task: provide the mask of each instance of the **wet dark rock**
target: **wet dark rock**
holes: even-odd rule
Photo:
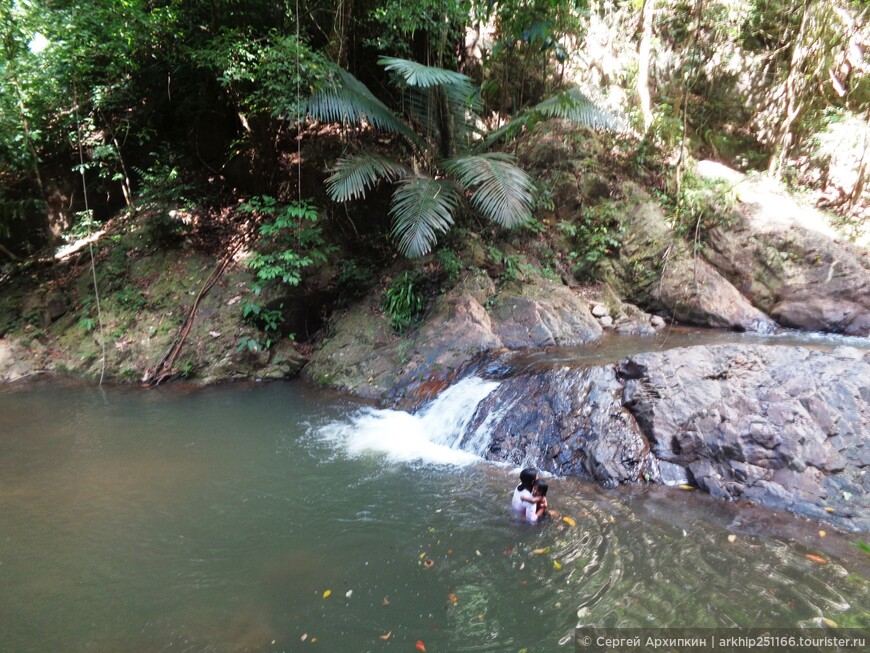
[[[625,380],[624,399],[658,459],[687,468],[694,483],[716,496],[729,499],[744,498],[811,516],[823,515],[849,530],[866,531],[870,526],[870,510],[867,505],[866,470],[870,459],[870,406],[860,393],[870,379],[870,354],[846,347],[827,352],[799,348],[760,346],[730,346],[694,347],[631,356],[618,365],[618,375]]]
[[[488,459],[520,465],[530,461],[551,473],[590,478],[607,485],[639,480],[658,473],[646,439],[629,412],[621,404],[622,387],[612,366],[598,366],[581,369],[560,369],[533,375],[519,375],[508,378],[480,404],[463,442],[465,448],[479,449],[479,430],[483,425],[494,436],[480,453]]]

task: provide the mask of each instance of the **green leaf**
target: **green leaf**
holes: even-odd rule
[[[502,226],[509,228],[515,227],[527,221],[531,216],[532,195],[533,183],[527,174],[513,163],[513,158],[508,155],[500,153],[487,153],[485,154],[460,157],[444,161],[445,170],[457,178],[460,186],[469,190],[475,187],[470,199],[472,206],[487,218]]]
[[[425,88],[437,86],[451,86],[468,89],[473,93],[475,86],[471,78],[461,73],[437,67],[428,66],[409,60],[399,58],[382,56],[378,59],[378,63],[385,66],[385,70],[398,74],[407,85]]]
[[[345,70],[337,68],[322,88],[314,93],[308,100],[306,109],[309,116],[317,120],[359,125],[365,122],[377,129],[403,135],[415,144],[422,145],[421,140],[406,124],[392,113],[383,102],[376,98],[366,86]]]
[[[418,257],[429,252],[437,240],[436,232],[445,233],[453,223],[453,214],[458,207],[460,198],[456,189],[450,181],[419,177],[415,177],[402,181],[393,196],[390,211],[393,222],[392,232],[398,243],[399,250],[410,258]]]
[[[326,180],[327,192],[332,200],[340,202],[363,198],[367,190],[371,188],[381,179],[392,182],[411,175],[411,171],[402,165],[388,159],[372,153],[362,153],[354,156],[340,159],[333,168],[333,174]]]

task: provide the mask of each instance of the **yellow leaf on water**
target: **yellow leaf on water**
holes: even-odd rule
[[[831,513],[835,512],[835,509],[833,507],[827,506],[829,507],[825,507],[825,511],[829,513]]]
[[[826,532],[824,530],[820,530],[819,532],[819,536],[822,537],[826,537]]]
[[[804,554],[806,558],[818,564],[827,564],[827,560],[821,556],[814,554],[807,553],[809,554]]]
[[[824,617],[821,618],[821,619],[824,625],[830,628],[837,628],[838,624],[834,621],[831,619]]]
[[[558,561],[554,560],[553,563],[553,565],[554,569],[559,570],[563,567],[562,566]]]
[[[544,547],[546,548],[542,548],[534,549],[532,552],[533,554],[538,555],[544,554],[549,552],[550,551],[550,547]]]
[[[563,522],[572,527],[576,525],[576,521],[572,518],[568,516],[565,516],[561,518]]]
[[[388,598],[384,596],[382,604],[383,606],[387,606],[390,605],[390,602]]]
[[[692,486],[687,484],[683,484],[679,485],[679,487],[684,490],[692,490],[696,489]]]
[[[423,552],[419,554],[418,558],[421,559],[425,558],[427,554],[425,553],[427,552]]]
[[[735,542],[737,538],[735,534],[731,533],[733,534],[729,534],[727,537],[728,542],[733,543]]]
[[[322,597],[324,599],[328,598],[331,594],[333,592],[329,589],[328,589],[324,591]]]

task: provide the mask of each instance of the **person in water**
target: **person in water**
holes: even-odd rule
[[[535,482],[538,478],[538,471],[534,468],[525,468],[520,473],[520,483],[514,490],[511,503],[511,511],[515,518],[520,519],[525,519],[527,506],[526,501],[532,498],[532,489]]]
[[[546,497],[548,489],[548,484],[542,480],[539,479],[534,482],[531,497],[522,499],[526,505],[525,519],[530,523],[536,523],[548,516],[548,506]]]

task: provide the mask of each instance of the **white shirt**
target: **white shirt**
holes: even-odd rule
[[[514,515],[518,518],[526,518],[528,506],[532,506],[534,515],[534,510],[535,504],[529,503],[522,500],[523,497],[532,498],[532,494],[531,491],[522,488],[522,485],[518,485],[514,490],[511,503],[511,509]]]

